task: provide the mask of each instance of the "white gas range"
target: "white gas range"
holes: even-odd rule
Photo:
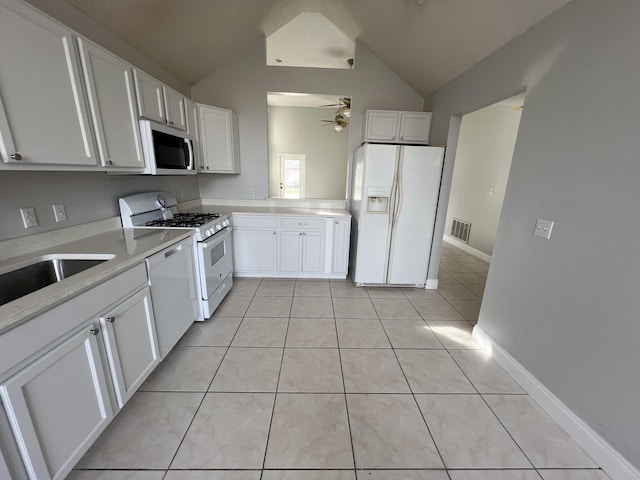
[[[211,316],[232,287],[232,274],[233,264],[230,220],[228,216],[215,213],[178,213],[176,196],[169,192],[156,191],[130,195],[119,200],[121,217],[123,228],[159,229],[188,229],[194,232],[195,261],[197,268],[202,304],[202,320]]]

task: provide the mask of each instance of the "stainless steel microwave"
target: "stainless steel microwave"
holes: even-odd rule
[[[140,120],[140,130],[145,162],[145,174],[160,175],[176,175],[195,174],[194,142],[186,133],[173,128],[146,120]]]

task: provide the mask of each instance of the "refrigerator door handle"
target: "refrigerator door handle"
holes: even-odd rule
[[[388,243],[387,258],[387,263],[385,273],[385,282],[388,283],[390,274],[393,268],[393,255],[395,240],[395,230],[398,218],[402,205],[402,177],[404,147],[399,147],[395,173],[394,178],[392,206],[393,204],[393,210],[390,214],[390,238]]]

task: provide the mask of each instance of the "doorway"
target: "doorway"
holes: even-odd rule
[[[279,161],[280,183],[280,198],[289,199],[305,199],[306,167],[306,154],[278,154]]]
[[[438,292],[472,324],[477,321],[492,254],[522,113],[524,106],[525,94],[521,93],[461,117],[455,152],[455,157],[438,278]]]

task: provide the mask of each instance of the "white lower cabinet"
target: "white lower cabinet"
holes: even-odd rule
[[[159,351],[152,308],[149,288],[146,287],[100,317],[100,321],[105,347],[115,391],[118,407],[123,407],[160,361]]]
[[[99,328],[97,322],[88,322],[79,331],[12,377],[0,387],[0,393],[12,426],[27,472],[32,479],[64,478],[107,425],[113,415],[104,374],[105,368],[101,360],[98,341]]]
[[[281,263],[280,270],[283,272],[301,272],[303,263],[303,255],[302,232],[292,231],[283,231],[281,234]]]
[[[158,345],[145,265],[139,265],[69,300],[9,331],[0,336],[0,395],[24,466],[30,479],[63,479],[68,474],[105,428],[119,409],[126,403],[159,362]]]
[[[333,226],[334,219],[318,216],[301,217],[269,215],[254,215],[234,214],[232,219],[234,248],[234,274],[238,276],[254,276],[325,278],[344,278],[347,273],[350,217],[346,217],[335,220],[338,229]]]
[[[324,254],[325,232],[324,231],[309,231],[305,232],[291,231],[281,231],[281,271],[287,273],[322,273],[324,270]]]
[[[350,246],[350,231],[351,221],[350,217],[345,219],[341,219],[333,221],[333,233],[332,264],[331,269],[332,273],[346,275],[348,271],[348,267]]]
[[[260,274],[271,274],[278,271],[277,255],[278,243],[278,238],[277,231],[273,229],[266,230],[262,229],[240,228],[235,227],[233,233],[234,272],[242,274],[256,272]]]

